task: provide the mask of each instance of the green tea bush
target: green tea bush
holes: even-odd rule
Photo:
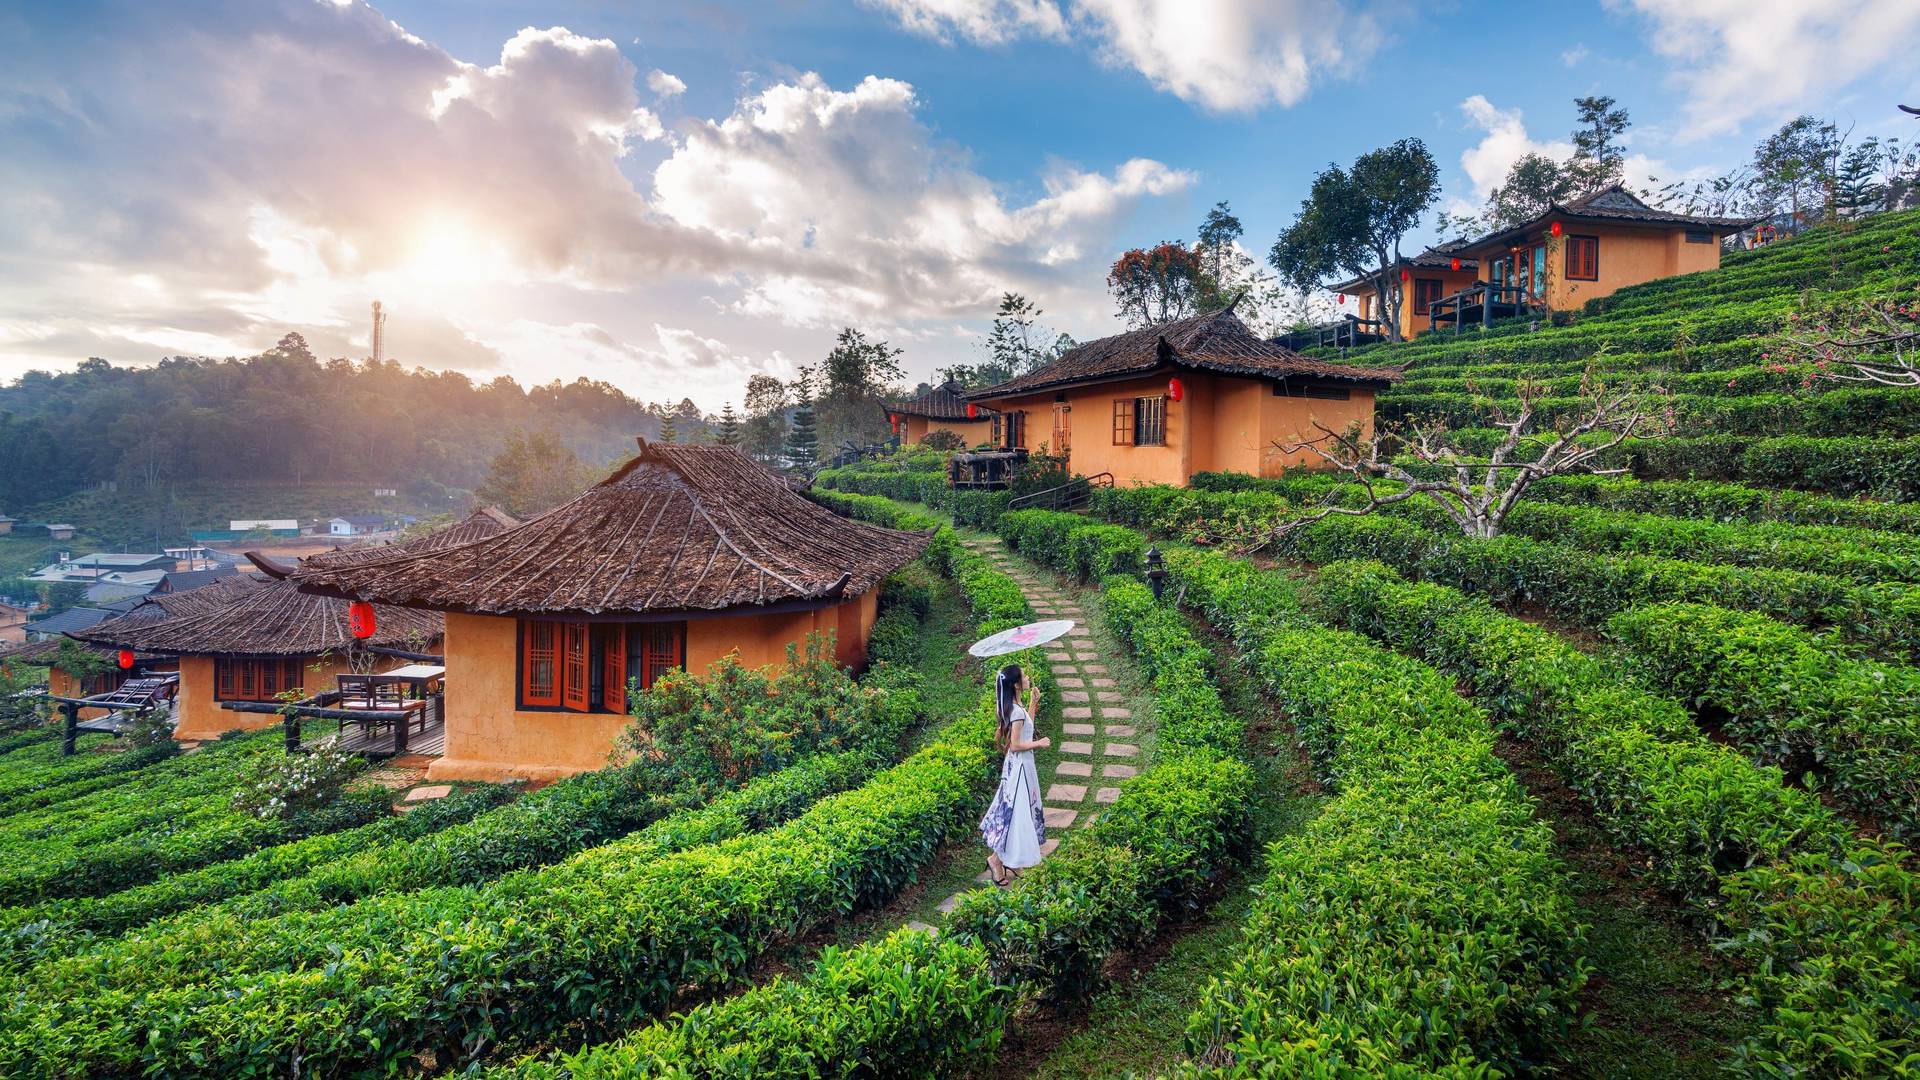
[[[1493,752],[1488,720],[1430,668],[1377,648],[1357,635],[1319,628],[1303,617],[1284,579],[1223,556],[1181,551],[1167,560],[1177,590],[1242,645],[1260,682],[1290,716],[1315,769],[1338,793],[1319,818],[1268,849],[1268,875],[1242,934],[1242,953],[1207,989],[1188,1023],[1188,1045],[1197,1061],[1255,1075],[1368,1075],[1456,1070],[1460,1076],[1516,1067],[1537,1059],[1567,1025],[1587,971],[1579,956],[1583,934],[1561,892],[1548,829],[1532,818],[1530,802]]]
[[[1617,614],[1608,624],[1609,633],[1622,645],[1628,671],[1678,695],[1723,724],[1728,737],[1757,756],[1796,771],[1814,770],[1841,803],[1884,823],[1893,835],[1909,839],[1920,826],[1920,670],[1848,658],[1812,635],[1765,617],[1698,604],[1659,604]]]

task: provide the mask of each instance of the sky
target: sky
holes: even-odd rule
[[[170,355],[253,355],[298,330],[320,356],[369,356],[370,302],[388,311],[386,355],[412,365],[535,382],[593,377],[646,401],[738,402],[752,373],[788,378],[822,358],[843,325],[894,342],[911,378],[979,358],[998,296],[1011,289],[1036,301],[1046,324],[1083,340],[1119,330],[1103,277],[1120,250],[1191,236],[1208,206],[1228,200],[1258,258],[1293,217],[1316,171],[1405,136],[1424,140],[1442,167],[1443,209],[1474,209],[1522,152],[1566,156],[1575,96],[1611,94],[1631,113],[1629,180],[1718,175],[1740,164],[1763,133],[1800,112],[1830,117],[1859,136],[1920,134],[1894,102],[1920,100],[1920,5],[1906,0],[1629,0],[1502,4],[1224,0],[782,0],[516,3],[509,0],[241,0],[179,3],[0,0],[0,381],[94,357],[142,365]]]

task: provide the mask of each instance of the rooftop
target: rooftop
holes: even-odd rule
[[[977,411],[981,414],[972,418],[967,415],[967,402],[964,397],[966,389],[954,380],[948,382],[914,398],[886,403],[887,411],[901,415],[921,417],[932,420],[953,421],[984,420],[993,416],[993,410],[980,406]]]
[[[1698,228],[1721,234],[1733,233],[1753,225],[1760,218],[1725,218],[1682,214],[1653,208],[1626,189],[1624,184],[1616,184],[1563,204],[1553,203],[1542,213],[1518,225],[1493,232],[1472,241],[1454,245],[1459,250],[1478,249],[1505,243],[1533,232],[1552,219]]]
[[[1276,379],[1300,376],[1386,384],[1402,377],[1398,369],[1354,367],[1309,358],[1282,346],[1259,338],[1228,308],[1130,331],[1078,345],[1045,367],[994,387],[966,394],[970,400],[990,400],[1070,385],[1132,375],[1143,375],[1170,366],[1227,374]]]
[[[575,499],[522,525],[471,542],[429,550],[399,545],[391,549],[317,556],[296,570],[291,578],[309,591],[420,608],[493,614],[694,614],[739,607],[780,605],[815,606],[864,592],[924,548],[928,535],[894,531],[842,518],[796,494],[776,476],[732,447],[650,444],[641,439],[639,454]]]

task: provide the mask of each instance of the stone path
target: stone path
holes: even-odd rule
[[[1079,597],[1058,589],[1049,575],[1012,556],[998,538],[964,539],[966,546],[987,556],[996,568],[1016,580],[1037,616],[1074,620],[1078,625],[1066,636],[1048,646],[1045,656],[1058,685],[1064,721],[1060,731],[1039,733],[1052,736],[1059,758],[1052,776],[1042,776],[1045,821],[1050,837],[1041,847],[1044,855],[1058,847],[1060,831],[1088,826],[1098,819],[1098,809],[1119,799],[1121,783],[1137,773],[1139,750],[1132,716],[1091,635]],[[967,891],[992,884],[984,871],[970,888],[950,896],[938,906],[941,914],[949,913]]]

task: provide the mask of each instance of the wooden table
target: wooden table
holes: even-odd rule
[[[341,707],[376,714],[405,713],[405,719],[394,721],[384,716],[371,716],[360,722],[365,730],[382,723],[395,723],[393,754],[406,753],[408,732],[417,718],[423,730],[427,725],[429,698],[440,690],[446,670],[444,666],[416,663],[382,672],[369,674],[340,673],[335,677],[342,696]],[[397,701],[381,701],[379,691],[383,687],[401,687]]]

